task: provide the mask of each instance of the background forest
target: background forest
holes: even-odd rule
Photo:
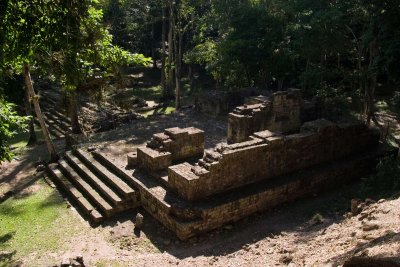
[[[292,87],[301,88],[305,96],[334,97],[352,97],[360,106],[360,111],[368,123],[374,119],[377,96],[388,96],[395,106],[400,100],[397,90],[400,79],[400,72],[397,65],[400,59],[400,5],[398,1],[385,0],[327,1],[291,0],[287,1],[265,0],[127,0],[35,1],[2,1],[0,8],[0,65],[2,102],[13,101],[22,104],[25,94],[32,103],[37,116],[40,122],[40,111],[35,99],[35,89],[32,85],[31,76],[38,81],[49,79],[65,91],[70,103],[72,127],[73,132],[80,132],[76,94],[88,88],[107,90],[103,85],[109,80],[118,81],[124,66],[152,68],[160,70],[160,101],[174,101],[175,108],[180,109],[182,95],[185,91],[194,92],[208,90],[233,90],[249,87],[270,90],[280,90]],[[8,123],[3,111],[1,131],[6,132]],[[28,107],[27,115],[34,114]]]

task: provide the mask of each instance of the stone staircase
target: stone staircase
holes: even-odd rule
[[[40,101],[40,104],[42,111],[43,116],[48,129],[53,138],[58,139],[64,138],[66,133],[71,129],[71,123],[70,119],[67,115],[66,110],[62,106],[57,99],[47,94],[43,94]],[[38,119],[35,119],[35,124],[39,125]]]
[[[138,203],[138,195],[136,190],[125,181],[113,173],[99,161],[94,158],[91,152],[79,149],[65,153],[67,154],[55,164],[49,166],[49,172],[54,181],[80,209],[78,209],[93,222],[98,223],[121,212],[137,207]]]

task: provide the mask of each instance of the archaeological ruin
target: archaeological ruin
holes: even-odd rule
[[[118,213],[140,206],[183,240],[204,232],[217,228],[227,223],[237,221],[254,213],[270,209],[278,205],[333,188],[352,181],[372,172],[378,158],[397,152],[394,148],[383,145],[380,141],[380,135],[378,130],[370,128],[359,122],[334,122],[323,119],[304,121],[304,104],[299,90],[293,89],[285,92],[278,92],[269,97],[252,97],[246,105],[238,107],[229,115],[228,142],[219,144],[213,149],[204,149],[205,134],[203,130],[192,127],[186,128],[171,128],[156,134],[145,146],[137,148],[137,152],[129,155],[125,165],[117,164],[113,158],[99,150],[89,152],[82,149],[76,149],[68,153],[57,164],[49,166],[50,172],[56,183],[63,188],[73,202],[94,222],[100,222],[113,216]]]

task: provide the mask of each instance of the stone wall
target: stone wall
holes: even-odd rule
[[[204,131],[193,127],[183,129],[177,127],[173,128],[167,129],[162,133],[154,134],[152,140],[144,147],[138,148],[137,153],[137,164],[139,168],[151,172],[165,170],[174,162],[178,162],[185,159],[197,157],[198,158],[202,157],[204,152]]]
[[[251,98],[246,105],[236,107],[232,113],[229,113],[228,126],[228,143],[236,143],[248,140],[250,135],[258,131],[268,130],[276,132],[287,133],[296,132],[300,127],[302,122],[301,117],[303,102],[300,89],[290,89],[287,91],[277,92],[268,98],[262,96]]]
[[[359,123],[353,124],[336,124],[326,120],[318,120],[303,124],[300,133],[285,136],[268,130],[256,133],[245,142],[216,147],[213,151],[206,151],[205,156],[195,165],[186,163],[168,167],[168,182],[171,188],[186,200],[194,201],[209,196],[261,180],[269,179],[302,170],[312,166],[358,153],[371,149],[379,145],[379,132],[368,128],[363,124]]]
[[[204,114],[214,116],[218,116],[225,115],[232,111],[235,107],[241,105],[245,102],[246,98],[260,94],[259,90],[255,88],[245,88],[240,90],[224,91],[217,91],[219,90],[203,92],[196,96],[196,110]]]

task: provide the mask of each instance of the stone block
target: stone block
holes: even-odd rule
[[[164,133],[160,133],[153,135],[153,139],[148,143],[147,147],[162,152],[167,152],[171,153],[172,159],[175,162],[180,161],[191,158],[198,157],[198,158],[202,157],[204,150],[204,131],[193,127],[185,128],[174,127],[174,128],[165,129]]]
[[[137,164],[139,168],[146,171],[153,172],[159,171],[167,169],[171,164],[172,166],[172,154],[169,152],[160,152],[146,147],[142,147],[137,149]]]
[[[184,129],[177,127],[173,127],[175,128],[170,128],[165,130],[165,134],[169,136],[171,139],[176,140],[180,138],[183,138],[188,135],[188,131],[185,129]]]
[[[137,166],[137,151],[133,152],[132,152],[127,155],[127,166],[128,168],[132,168],[136,166]]]

